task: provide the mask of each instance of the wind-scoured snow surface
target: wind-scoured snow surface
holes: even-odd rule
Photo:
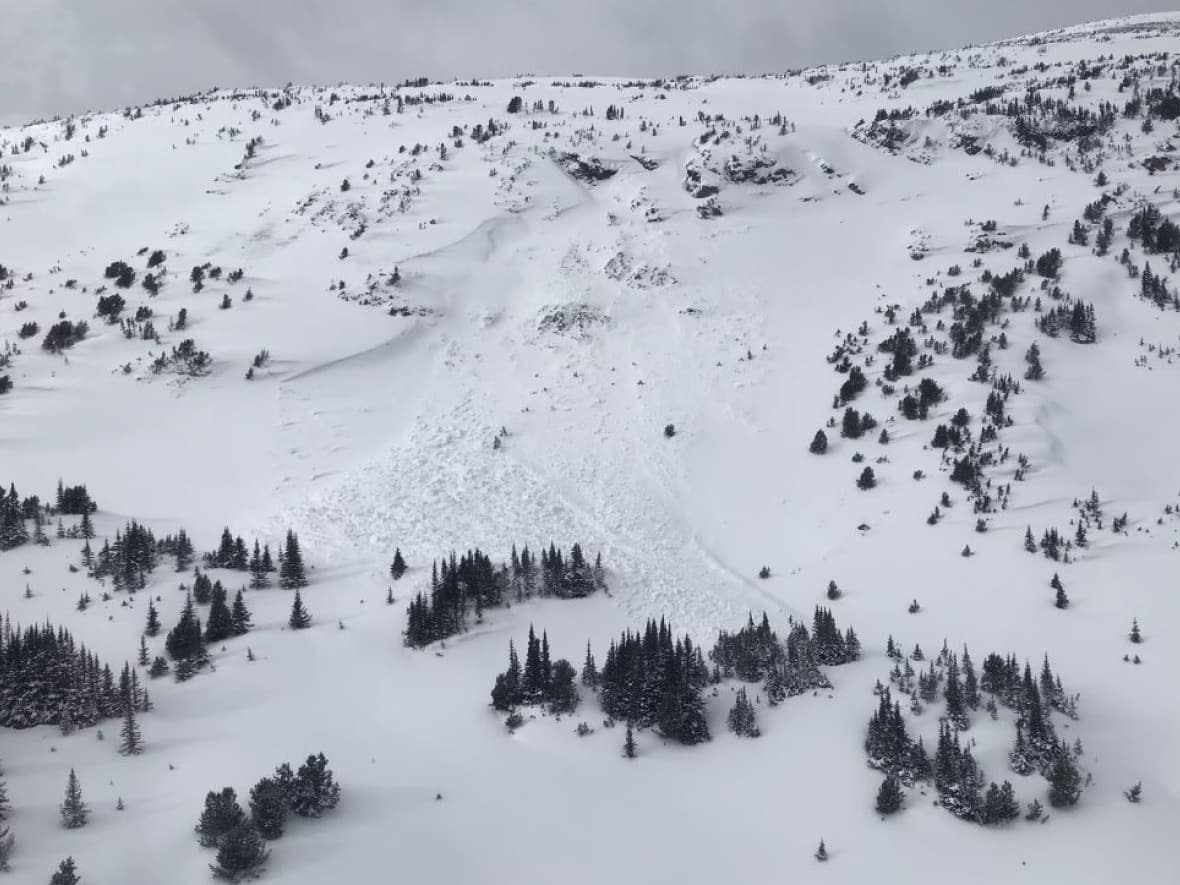
[[[295,885],[326,882],[889,881],[1168,882],[1180,809],[1180,719],[1175,700],[1180,469],[1176,457],[1180,312],[1146,301],[1118,255],[1168,278],[1169,260],[1126,238],[1127,221],[1144,201],[1177,218],[1176,120],[1123,117],[1130,69],[1141,93],[1175,83],[1180,16],[1151,16],[1089,25],[989,46],[762,78],[693,77],[657,83],[581,78],[219,92],[118,112],[0,130],[0,259],[13,283],[0,291],[0,336],[10,347],[11,392],[0,396],[0,482],[50,499],[59,478],[90,487],[100,540],[134,517],[162,536],[185,527],[201,551],[215,548],[222,527],[277,545],[288,526],[298,531],[309,566],[311,631],[285,630],[290,595],[276,588],[247,594],[257,630],[211,650],[216,668],[185,683],[152,680],[143,756],[118,756],[116,720],[63,737],[54,727],[0,731],[14,834],[13,881],[45,881],[59,859],[72,854],[87,885],[206,882],[212,857],[191,832],[207,791],[233,784],[241,797],[277,764],[323,750],[344,789],[340,807],[320,821],[294,823],[273,848],[265,879]],[[914,789],[902,813],[883,821],[872,809],[880,774],[866,767],[862,745],[889,634],[902,645],[1015,654],[1038,667],[1043,652],[1079,699],[1080,720],[1058,722],[1062,737],[1082,737],[1090,783],[1077,807],[992,829],[960,822]],[[782,636],[789,616],[809,618],[832,579],[846,592],[832,609],[866,646],[861,661],[829,671],[835,689],[759,710],[763,738],[743,741],[724,730],[734,682],[708,702],[713,741],[688,749],[639,733],[640,759],[628,761],[589,691],[574,717],[539,716],[511,736],[487,703],[494,676],[532,624],[547,631],[555,655],[580,663],[589,639],[601,664],[611,637],[660,615],[704,645],[766,611]],[[1023,265],[1018,247],[1062,250],[1061,290],[1096,309],[1096,343],[1040,333],[1031,307],[986,328],[996,372],[1023,379],[1026,349],[1037,340],[1047,376],[1010,398],[999,441],[1012,455],[987,475],[1013,489],[1005,507],[978,516],[930,438],[962,406],[978,431],[990,385],[968,380],[978,361],[942,353],[886,396],[878,383],[890,357],[875,348],[933,294]],[[467,633],[421,652],[402,646],[407,599],[428,586],[433,558],[477,545],[500,562],[517,543],[601,550],[610,594],[493,609]],[[144,593],[98,601],[104,588],[76,571],[81,542],[52,538],[0,554],[0,595],[11,622],[61,624],[114,667],[135,657],[147,607]],[[1081,107],[1113,102],[1118,118],[1083,149],[1068,137],[1026,150],[1001,109],[1033,87]],[[891,438],[842,439],[833,398],[844,380],[826,357],[865,322],[868,389],[851,405],[872,412]],[[1044,778],[1010,773],[1011,714],[994,723],[980,709],[968,737],[989,780],[1011,779],[1022,802],[1047,798]],[[1065,564],[1023,550],[1024,531],[1057,527],[1068,539],[1090,490],[1098,491],[1106,521]],[[160,342],[132,338],[93,315],[100,285],[151,311]],[[1116,234],[1108,256],[1066,241],[1076,218],[1106,191]],[[152,359],[189,337],[212,358],[206,376],[151,371]],[[162,566],[148,582],[166,629],[176,621],[189,578]],[[901,417],[898,394],[928,375],[949,393],[924,422]],[[62,830],[56,812],[72,766],[95,813],[85,829]],[[90,322],[87,338],[58,354],[39,346],[59,314]],[[136,268],[135,285],[118,291],[102,273],[116,259]],[[140,287],[155,249],[166,253],[157,297]],[[395,546],[412,566],[384,605]],[[224,272],[194,293],[189,271],[207,262]],[[913,336],[947,340],[947,308]],[[834,416],[827,455],[808,454],[811,437]],[[1058,571],[1072,603],[1058,611],[1047,582]],[[1017,294],[1057,303],[1030,272]],[[995,113],[978,112],[971,94],[995,86]],[[937,711],[911,721],[932,748]],[[911,108],[914,116],[873,126],[878,110]],[[925,519],[946,490],[954,503],[933,527]],[[861,492],[854,482],[871,464],[879,485]],[[1012,246],[966,252],[984,234]],[[1141,779],[1145,801],[1130,805],[1122,791]],[[820,867],[811,855],[822,836],[833,859]],[[1147,641],[1126,641],[1134,617]],[[234,590],[243,576],[212,571]],[[244,378],[261,349],[271,358]]]

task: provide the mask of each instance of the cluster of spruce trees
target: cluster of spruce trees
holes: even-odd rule
[[[840,665],[857,659],[861,646],[855,632],[850,628],[842,635],[830,610],[817,606],[813,618],[813,627],[810,633],[805,625],[792,619],[786,641],[781,643],[764,612],[760,623],[756,626],[751,615],[746,626],[733,633],[721,631],[709,656],[714,664],[714,682],[735,676],[745,682],[764,681],[763,689],[772,705],[794,696],[816,689],[831,687],[819,665]]]
[[[90,573],[96,579],[110,578],[116,590],[126,590],[133,592],[146,586],[146,577],[157,567],[159,552],[157,541],[150,529],[133,520],[121,531],[117,529],[114,544],[107,540],[95,555],[87,539],[81,556]]]
[[[1081,746],[1074,749],[1056,737],[1049,711],[1056,709],[1076,719],[1076,697],[1067,696],[1046,655],[1039,680],[1035,679],[1027,661],[1022,670],[1014,656],[987,655],[978,680],[967,649],[961,659],[945,646],[926,672],[917,673],[917,688],[913,687],[915,672],[909,661],[925,659],[918,646],[902,666],[896,663],[889,678],[900,692],[911,694],[910,710],[916,714],[923,710],[919,698],[929,703],[936,701],[940,691],[945,702],[935,756],[932,764],[920,737],[916,742],[908,735],[900,703],[892,700],[890,688],[878,685],[879,705],[870,720],[865,743],[869,764],[887,775],[878,795],[878,811],[892,813],[901,805],[900,786],[934,778],[941,804],[959,817],[985,825],[1015,819],[1020,813],[1010,782],[991,783],[984,789],[985,778],[969,747],[961,743],[959,733],[971,727],[969,712],[984,705],[995,718],[998,703],[1017,711],[1016,742],[1008,758],[1013,771],[1024,776],[1038,770],[1050,782],[1049,801],[1055,807],[1074,804],[1082,791],[1075,757]],[[890,636],[886,652],[893,658],[903,657]],[[1032,803],[1029,818],[1039,818],[1039,803]],[[990,696],[985,704],[980,691]]]
[[[65,487],[59,480],[56,497],[56,507],[44,504],[37,495],[22,497],[11,483],[7,492],[0,484],[0,551],[12,549],[33,540],[37,543],[48,545],[49,541],[44,530],[46,518],[55,515],[81,515],[84,529],[90,532],[86,537],[93,537],[93,531],[90,527],[90,516],[97,508],[84,485]],[[63,537],[67,534],[59,519],[58,537]],[[29,520],[34,523],[32,536],[26,524]]]
[[[215,877],[235,882],[244,877],[258,874],[270,854],[264,842],[282,837],[288,814],[315,818],[336,807],[340,797],[340,790],[324,754],[312,755],[295,772],[287,762],[277,767],[273,776],[262,778],[250,791],[249,816],[240,808],[235,790],[231,787],[209,792],[195,830],[202,847],[218,848],[216,862],[210,866]]]
[[[600,689],[600,703],[605,713],[614,721],[624,721],[636,727],[655,727],[664,737],[685,744],[696,744],[710,739],[702,693],[711,680],[701,649],[689,637],[675,638],[669,625],[662,619],[658,622],[649,620],[642,631],[627,631],[611,643],[601,670],[592,683]]]
[[[567,659],[551,660],[547,635],[544,631],[539,641],[531,624],[526,649],[525,663],[522,667],[513,642],[509,642],[508,668],[505,672],[497,675],[491,695],[493,708],[502,711],[510,711],[516,707],[543,704],[556,714],[573,712],[580,699],[576,684],[577,671]]]
[[[1038,329],[1050,337],[1057,337],[1062,329],[1068,330],[1070,339],[1077,343],[1093,343],[1096,339],[1096,319],[1093,306],[1077,300],[1071,306],[1063,305],[1054,307],[1042,313],[1036,322]]]
[[[207,644],[218,642],[248,633],[252,627],[251,615],[246,605],[242,590],[237,590],[231,607],[228,601],[228,593],[219,581],[211,583],[206,575],[198,574],[195,584],[199,589],[186,594],[186,600],[177,624],[168,633],[165,640],[165,649],[176,664],[175,677],[176,681],[185,681],[209,663]],[[149,604],[145,635],[154,636],[160,632],[159,619],[153,604]],[[195,605],[198,592],[210,606],[204,630]],[[165,659],[157,657],[151,665],[150,674],[153,678],[164,675],[169,668]],[[146,643],[141,643],[141,664],[147,657]]]
[[[0,726],[26,728],[41,725],[58,725],[65,731],[92,725],[105,718],[124,715],[129,689],[119,686],[109,665],[102,664],[94,654],[76,643],[70,632],[47,623],[23,628],[11,625],[6,614],[0,634]],[[141,709],[146,703],[146,693],[134,696]]]
[[[765,612],[757,625],[751,615],[746,626],[732,633],[722,630],[709,657],[713,663],[711,671],[700,648],[687,636],[676,638],[666,621],[649,620],[642,631],[626,631],[610,645],[603,666],[599,670],[589,641],[580,677],[581,684],[597,692],[602,708],[611,721],[624,721],[631,728],[655,727],[662,736],[690,745],[710,739],[702,692],[710,685],[735,677],[747,682],[765,681],[764,690],[772,705],[811,689],[831,687],[819,665],[838,665],[857,659],[861,647],[853,629],[841,633],[830,610],[817,606],[812,630],[792,620],[787,640],[781,643]],[[538,638],[531,627],[523,667],[510,641],[508,669],[497,676],[491,695],[494,709],[516,713],[517,706],[544,704],[553,712],[571,712],[579,702],[576,670],[564,659],[551,662],[547,633]],[[741,736],[757,737],[760,733],[755,708],[744,686],[738,690],[727,721],[730,730]]]
[[[251,552],[241,536],[234,536],[226,526],[222,533],[218,549],[204,554],[203,561],[207,568],[218,568],[248,572],[251,576],[251,587],[256,590],[270,585],[270,575],[278,571],[280,586],[286,589],[297,589],[308,585],[298,537],[292,530],[288,530],[283,546],[279,549],[278,566],[274,564],[269,545],[262,545],[256,538]]]
[[[455,552],[433,564],[430,594],[418,593],[408,607],[405,644],[412,647],[422,647],[430,643],[464,631],[471,615],[480,620],[485,609],[503,606],[512,596],[520,602],[535,595],[571,598],[586,596],[605,585],[600,555],[592,567],[586,560],[579,544],[575,543],[567,559],[552,543],[548,551],[542,550],[539,566],[526,546],[519,555],[513,545],[510,567],[504,563],[497,569],[489,556],[477,548],[457,558]]]
[[[0,550],[9,550],[28,542],[29,536],[25,521],[41,511],[36,497],[22,499],[13,484],[6,493],[0,485]]]

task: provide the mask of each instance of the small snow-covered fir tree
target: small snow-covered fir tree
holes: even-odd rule
[[[390,568],[391,577],[395,580],[399,580],[404,574],[407,569],[407,566],[401,553],[400,548],[397,548]]]
[[[268,858],[269,854],[261,835],[255,826],[249,821],[243,821],[225,834],[219,842],[216,864],[209,865],[215,878],[236,882],[244,876],[260,868]]]
[[[293,813],[306,817],[318,817],[325,811],[335,808],[339,801],[340,791],[324,753],[309,756],[305,763],[301,765],[287,791],[289,808]]]
[[[161,627],[157,611],[154,606],[154,602],[149,601],[149,605],[145,632],[147,636],[155,637],[160,632]]]
[[[204,809],[195,828],[200,844],[205,847],[215,847],[223,836],[245,821],[245,815],[237,801],[236,794],[232,787],[225,787],[219,792],[210,791],[206,797]]]
[[[58,870],[54,873],[49,881],[49,885],[78,885],[80,880],[77,874],[75,862],[72,857],[68,857],[60,862]]]
[[[309,627],[311,623],[311,617],[303,603],[301,597],[299,590],[296,590],[295,596],[293,601],[288,623],[291,629],[304,629]]]
[[[75,770],[71,769],[68,778],[65,798],[60,808],[60,814],[63,826],[67,828],[78,828],[86,825],[89,812],[89,808],[83,800],[81,788]]]
[[[263,838],[270,840],[277,839],[282,836],[288,809],[287,794],[283,785],[273,778],[263,778],[251,789],[250,800],[250,810],[251,818]]]

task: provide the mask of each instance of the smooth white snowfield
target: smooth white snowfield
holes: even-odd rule
[[[99,504],[99,539],[135,517],[162,536],[184,526],[201,552],[215,547],[222,527],[276,546],[289,526],[298,532],[309,568],[310,631],[285,630],[291,595],[276,588],[246,593],[256,630],[211,650],[216,669],[184,683],[146,680],[156,709],[141,716],[145,754],[121,758],[116,720],[63,737],[55,727],[0,732],[14,835],[12,881],[41,883],[70,854],[87,885],[207,882],[214,855],[192,833],[207,791],[232,784],[240,799],[279,763],[324,751],[344,791],[339,808],[317,821],[294,820],[272,849],[264,880],[302,885],[375,880],[454,883],[795,881],[1173,883],[1172,839],[1180,822],[1177,589],[1180,470],[1175,454],[1180,314],[1143,301],[1117,254],[1167,276],[1167,262],[1126,239],[1126,223],[1142,198],[1177,219],[1176,122],[1123,119],[1100,141],[1117,233],[1109,256],[1066,242],[1074,221],[1103,191],[1055,145],[1052,166],[1022,155],[1001,117],[925,118],[925,106],[998,84],[1013,101],[1083,58],[1106,68],[1075,101],[1126,103],[1112,59],[1180,50],[1180,14],[1099,23],[991,46],[759,79],[693,78],[659,87],[561,77],[401,88],[355,87],[290,88],[291,106],[273,110],[281,91],[228,93],[74,120],[0,130],[0,166],[10,167],[0,211],[0,258],[15,282],[0,292],[0,338],[20,348],[7,369],[15,388],[0,398],[0,482],[50,499],[58,481],[86,483]],[[967,825],[913,790],[902,813],[882,821],[872,805],[881,774],[866,767],[863,742],[889,634],[905,649],[969,646],[977,668],[990,650],[1038,663],[1047,651],[1068,692],[1081,693],[1078,722],[1056,717],[1060,735],[1083,740],[1090,783],[1074,809],[1050,810],[1047,824]],[[845,592],[832,611],[865,645],[860,662],[828,670],[835,689],[758,708],[763,737],[744,741],[724,729],[735,680],[708,702],[713,741],[690,749],[639,731],[639,759],[622,759],[623,727],[608,728],[590,691],[573,717],[538,716],[511,736],[487,702],[494,678],[532,624],[579,668],[589,639],[601,666],[611,638],[659,615],[705,646],[765,610],[783,637],[789,614],[809,620],[833,578]],[[1028,345],[1039,340],[1047,376],[1009,400],[1011,460],[988,474],[1009,483],[1020,451],[1032,466],[984,532],[929,439],[963,405],[977,427],[990,386],[967,380],[977,361],[938,355],[928,374],[951,395],[927,421],[906,421],[875,385],[888,357],[877,353],[857,407],[874,413],[892,440],[830,438],[825,457],[806,451],[844,378],[824,358],[864,321],[874,342],[891,332],[880,309],[896,303],[898,326],[934,292],[1019,266],[1018,245],[1063,251],[1062,289],[1096,307],[1099,341],[1088,346],[1038,333],[1033,310],[1005,315],[1009,348],[991,350],[996,367],[1021,379]],[[402,646],[406,601],[429,584],[432,558],[478,545],[496,558],[551,542],[603,554],[610,594],[493,609],[467,633],[420,652]],[[104,587],[69,569],[81,542],[51,538],[52,544],[0,553],[0,594],[12,623],[63,625],[114,668],[135,657],[146,612],[146,593],[99,602]],[[1046,780],[1008,771],[1013,711],[978,712],[966,734],[988,780],[1011,779],[1021,802],[1046,801]],[[163,343],[130,340],[92,314],[105,266],[118,259],[137,268],[126,315],[148,304]],[[1073,501],[1098,490],[1107,522],[1069,565],[1021,549],[1025,526],[1073,534]],[[850,136],[879,109],[914,106],[913,138],[895,155]],[[213,358],[206,378],[151,373],[150,357],[190,337]],[[732,182],[721,173],[728,158],[770,158],[793,174],[783,183]],[[56,812],[73,766],[94,813],[85,829],[62,830]],[[185,600],[167,558],[148,583],[168,630]],[[87,339],[56,355],[38,345],[60,312],[91,323]],[[684,184],[686,163],[720,185],[721,216],[703,220]],[[587,184],[549,153],[598,159],[617,174]],[[208,261],[245,277],[192,292],[189,270]],[[166,282],[156,298],[143,291],[147,247],[166,251]],[[1014,248],[965,254],[989,218]],[[970,127],[1015,165],[951,146]],[[933,750],[937,706],[908,722]],[[412,567],[384,603],[395,546]],[[877,473],[877,489],[858,491],[856,450]],[[492,119],[511,128],[480,145],[470,131]],[[1072,603],[1060,612],[1047,583],[1058,571]],[[925,521],[945,489],[955,503],[935,527]],[[898,89],[896,72],[909,65],[935,74]],[[453,101],[397,107],[397,96],[454,96]],[[723,145],[696,146],[709,128],[730,132]],[[1144,85],[1167,86],[1171,56]],[[272,359],[245,380],[253,356],[265,347]],[[1122,792],[1141,779],[1145,799],[1130,805]],[[180,308],[188,308],[188,331],[167,330]],[[1112,534],[1109,519],[1126,511],[1127,534]],[[1030,273],[1019,294],[1046,297]],[[1141,162],[1154,155],[1170,164],[1151,175]],[[244,575],[212,570],[232,591]],[[1134,616],[1146,642],[1126,641]],[[822,836],[832,860],[811,858]],[[578,322],[558,332],[546,316]],[[26,321],[42,331],[18,342]],[[74,610],[83,589],[96,604]]]

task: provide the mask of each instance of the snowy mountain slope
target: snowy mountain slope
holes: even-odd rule
[[[248,591],[256,631],[212,649],[216,670],[184,683],[154,680],[142,757],[116,754],[117,720],[64,737],[48,726],[0,733],[16,843],[12,874],[33,882],[71,853],[89,882],[205,881],[212,857],[190,834],[206,791],[232,782],[241,796],[277,763],[324,750],[345,790],[341,808],[275,842],[267,876],[298,883],[383,870],[427,881],[596,881],[659,869],[659,879],[818,875],[811,853],[822,835],[834,857],[820,873],[853,882],[887,865],[891,881],[926,881],[952,866],[968,882],[1026,873],[1047,881],[1111,882],[1132,860],[1140,880],[1168,882],[1166,836],[1180,819],[1179,721],[1170,703],[1179,481],[1172,451],[1179,313],[1150,303],[1118,255],[1175,283],[1173,254],[1147,254],[1126,226],[1145,202],[1177,218],[1176,116],[1149,94],[1175,95],[1176,15],[1088,25],[983,47],[767,77],[638,83],[579,79],[223,92],[117,113],[2,130],[0,336],[9,341],[12,390],[0,397],[0,480],[48,498],[59,480],[85,482],[100,504],[99,539],[135,517],[162,536],[184,526],[203,552],[225,527],[276,545],[292,526],[310,563],[312,630],[286,631],[287,591]],[[1085,741],[1080,766],[1093,777],[1076,807],[991,829],[958,821],[914,788],[901,815],[881,822],[871,803],[881,775],[864,765],[864,726],[893,664],[882,653],[888,636],[935,653],[942,644],[1051,661],[1080,703],[1077,723],[1058,716],[1062,736]],[[724,731],[734,679],[707,702],[713,741],[688,749],[641,730],[640,760],[627,762],[588,689],[574,717],[539,717],[509,736],[486,702],[510,638],[521,646],[530,623],[547,630],[556,656],[579,662],[589,638],[600,660],[618,632],[660,615],[705,646],[765,609],[779,632],[826,604],[865,644],[861,661],[829,670],[834,690],[759,709],[763,738],[746,742]],[[406,602],[429,585],[433,558],[478,545],[497,559],[551,541],[603,553],[610,595],[495,608],[468,632],[421,652],[402,647]],[[1045,309],[1005,310],[984,331],[996,375],[1021,380],[995,442],[943,453],[929,443],[961,406],[981,430],[991,384],[968,380],[980,362],[932,347],[950,339],[951,308],[925,312],[912,332],[934,364],[887,383],[889,354],[876,349],[934,295],[1021,267],[1059,248],[1059,280],[1028,272],[1015,290]],[[0,553],[0,591],[12,622],[62,624],[113,667],[135,656],[146,608],[142,593],[98,602],[103,586],[66,566],[78,560],[77,540]],[[1045,779],[1008,771],[1014,714],[1003,708],[995,723],[980,709],[965,736],[989,779],[1011,779],[1022,802],[1045,799]],[[890,438],[842,439],[833,352],[852,333],[849,355],[870,383],[848,406],[871,411]],[[1095,489],[1105,517],[1065,564],[1022,549],[1025,527],[1074,537],[1076,510]],[[1039,332],[1033,321],[1058,303],[1051,286],[1095,308],[1098,340],[1085,345]],[[1038,130],[1021,134],[1005,107],[1035,88],[1044,100],[1117,113],[1090,133],[1088,118],[1026,110]],[[102,285],[151,312],[158,342],[94,316]],[[949,478],[954,460],[999,445],[1012,457],[986,469],[989,508]],[[1108,254],[1066,241],[1084,209],[1106,193],[1115,235]],[[54,810],[72,765],[96,811],[87,829],[61,830]],[[897,400],[926,376],[948,393],[925,420],[904,419]],[[188,337],[212,359],[198,378],[151,366]],[[168,565],[148,579],[167,630],[185,600]],[[60,314],[90,323],[83,340],[57,353],[39,345]],[[389,560],[398,547],[412,566],[385,607]],[[909,724],[933,749],[939,720],[930,707]],[[1046,378],[1024,382],[1026,350],[1038,341]],[[137,273],[125,290],[103,276],[116,260]],[[1057,610],[1048,582],[1058,572],[1071,605]],[[945,490],[953,502],[936,526],[925,521]],[[831,417],[826,455],[806,448]],[[1128,805],[1121,792],[1141,779],[1145,801]],[[879,482],[864,492],[854,482],[868,464]],[[1132,618],[1144,625],[1144,646],[1126,641]],[[154,297],[141,286],[147,272],[163,283]],[[242,576],[213,570],[233,590]]]

